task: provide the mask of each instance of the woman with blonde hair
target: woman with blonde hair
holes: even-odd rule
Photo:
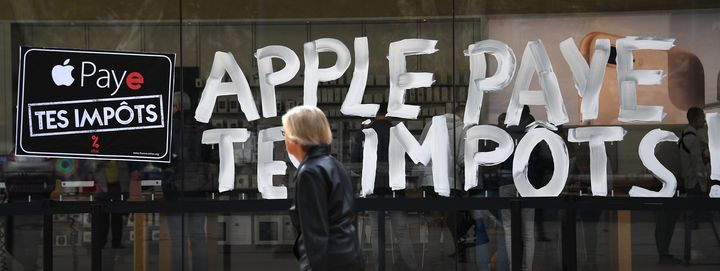
[[[352,186],[348,173],[339,161],[329,154],[329,146],[332,140],[332,133],[327,119],[321,110],[313,106],[297,106],[288,111],[282,118],[283,132],[288,153],[301,162],[294,178],[295,186],[295,196],[293,205],[290,210],[293,223],[299,232],[293,249],[300,265],[300,270],[322,271],[327,270],[362,270],[363,263],[353,220],[354,213],[353,208],[354,199]]]

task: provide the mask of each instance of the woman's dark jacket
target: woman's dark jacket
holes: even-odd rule
[[[308,151],[299,166],[295,178],[296,191],[293,205],[291,209],[292,220],[299,234],[296,240],[294,250],[296,257],[300,260],[301,270],[323,271],[328,270],[362,270],[362,259],[357,238],[357,233],[353,220],[354,213],[353,208],[354,201],[352,184],[348,174],[340,162],[330,155],[328,146],[317,146]]]

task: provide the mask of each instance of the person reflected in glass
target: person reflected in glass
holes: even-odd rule
[[[706,197],[708,193],[708,176],[705,165],[709,163],[709,152],[705,127],[707,125],[704,111],[697,107],[691,107],[687,113],[688,125],[683,129],[679,143],[680,151],[682,176],[684,180],[684,185],[687,195],[693,197]]]
[[[341,163],[330,154],[330,145],[332,141],[332,133],[327,118],[318,107],[304,105],[291,108],[282,118],[283,131],[287,153],[301,162],[294,177],[295,194],[290,212],[292,221],[298,233],[293,250],[299,262],[299,271],[312,270],[316,271],[333,270],[363,270],[363,262],[359,246],[357,233],[354,223],[354,203],[353,188],[349,175]]]
[[[445,121],[448,134],[448,170],[447,173],[451,197],[464,197],[464,125],[463,121],[464,111],[464,105],[457,105],[452,112],[444,114]],[[467,248],[473,245],[467,242],[467,232],[471,229],[475,222],[468,211],[463,210],[461,211],[452,211],[442,213],[442,219],[447,226],[453,239],[455,250],[450,256],[461,262],[467,262]],[[421,171],[420,185],[423,189],[426,195],[430,195],[430,197],[440,197],[434,190],[434,185],[432,167],[432,161],[426,165],[417,164]],[[425,124],[420,140],[424,143],[432,125],[432,120]]]
[[[506,248],[505,239],[505,235],[502,223],[502,216],[499,210],[474,210],[473,215],[475,222],[475,259],[479,270],[484,271],[489,270],[504,271],[509,270],[509,265]],[[478,171],[478,186],[469,190],[470,197],[499,197],[499,186],[510,184],[508,178],[498,178],[499,165],[490,167],[480,167]],[[499,145],[493,141],[485,141],[480,143],[480,152],[495,150]],[[505,113],[498,115],[498,127],[504,127]],[[490,239],[494,232],[494,241],[496,248],[494,254]],[[491,261],[493,254],[495,259],[494,263]]]
[[[128,195],[122,191],[127,191],[128,184],[130,179],[130,173],[127,162],[111,160],[92,160],[88,162],[93,163],[93,177],[97,185],[95,197],[97,201],[116,202],[122,201]],[[104,247],[107,242],[107,236],[110,231],[112,248],[124,248],[122,241],[122,237],[125,213],[101,213],[101,218],[97,221],[101,221],[100,232],[100,239],[101,247]]]
[[[522,270],[527,271],[532,270],[535,247],[535,225],[534,221],[535,210],[530,208],[524,208],[522,211],[521,235],[523,246],[523,251]],[[514,183],[512,173],[514,154],[499,165],[498,176],[500,185],[499,192],[499,197],[516,197],[518,193]],[[526,105],[523,109],[521,117],[518,125],[505,126],[505,131],[518,143],[527,132],[526,127],[536,120],[530,113],[529,107]],[[505,209],[501,211],[502,222],[505,233],[506,249],[509,261],[512,269],[511,238],[511,219],[510,210]],[[533,160],[538,156],[534,150],[528,163],[528,168],[539,168],[533,165]],[[534,173],[529,171],[528,175],[532,184],[533,181],[532,176],[538,176]]]
[[[400,197],[405,196],[405,190],[399,190],[393,191],[389,185],[389,178],[388,151],[390,136],[390,129],[393,125],[391,121],[385,116],[387,108],[385,104],[382,104],[375,118],[368,124],[363,127],[363,129],[372,129],[376,132],[378,141],[377,146],[377,160],[376,175],[373,192],[370,198],[380,198],[398,196]],[[403,211],[388,211],[391,221],[392,236],[397,239],[400,253],[401,261],[397,263],[401,266],[394,266],[392,270],[417,270],[419,265],[413,245],[413,241],[410,236],[410,230],[407,212]],[[373,262],[377,261],[380,252],[375,238],[378,236],[378,212],[374,211],[368,211],[371,228],[371,235],[368,237],[371,241]],[[363,159],[364,133],[359,131],[354,140],[351,153],[351,162],[360,163]]]
[[[581,223],[581,229],[578,233],[578,239],[584,241],[584,246],[579,247],[578,252],[585,255],[584,259],[579,259],[580,270],[585,271],[589,271],[602,270],[601,266],[603,257],[604,256],[598,241],[608,237],[606,232],[599,230],[600,226],[607,227],[601,219],[603,215],[604,211],[599,209],[580,209],[576,211]],[[566,144],[570,158],[570,165],[569,169],[570,175],[568,178],[565,192],[570,195],[575,195],[592,196],[591,169],[590,147],[586,144]],[[611,191],[613,187],[613,169],[611,161],[608,160],[606,166],[606,187],[607,191]],[[558,128],[561,133],[561,138],[567,139],[567,129],[564,129],[559,126]]]
[[[682,131],[678,144],[680,156],[681,174],[686,197],[706,197],[708,193],[708,174],[706,170],[706,166],[709,161],[709,151],[707,143],[706,129],[706,123],[705,114],[703,110],[697,107],[692,107],[688,109],[686,116],[688,123]],[[659,256],[658,263],[668,265],[678,265],[684,262],[670,254],[669,249],[673,235],[677,220],[681,213],[671,211],[663,210],[655,213],[655,230],[656,246]],[[686,232],[698,226],[697,224],[701,217],[706,216],[705,214],[697,212],[691,212],[687,214]],[[688,240],[691,245],[692,234]]]
[[[184,200],[202,200],[207,199],[210,192],[218,190],[210,171],[214,157],[218,157],[208,145],[201,144],[202,133],[211,127],[194,121],[191,99],[185,92],[174,92],[173,97],[173,121],[172,132],[174,136],[172,147],[172,164],[162,169],[162,185],[163,195],[167,201]],[[171,243],[171,270],[189,270],[192,263],[192,270],[209,270],[206,225],[206,215],[201,212],[192,212],[188,213],[167,213],[166,221]],[[190,246],[188,250],[187,241]]]

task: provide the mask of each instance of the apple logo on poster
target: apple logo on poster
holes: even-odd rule
[[[68,65],[70,59],[66,59],[62,65],[55,65],[52,70],[51,75],[54,82],[57,86],[69,86],[75,81],[71,74],[74,68],[73,66]]]

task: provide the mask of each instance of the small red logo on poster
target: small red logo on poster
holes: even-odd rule
[[[92,141],[91,148],[92,146],[91,153],[99,153],[100,149],[99,139],[101,139],[98,136],[94,135],[91,136]]]

